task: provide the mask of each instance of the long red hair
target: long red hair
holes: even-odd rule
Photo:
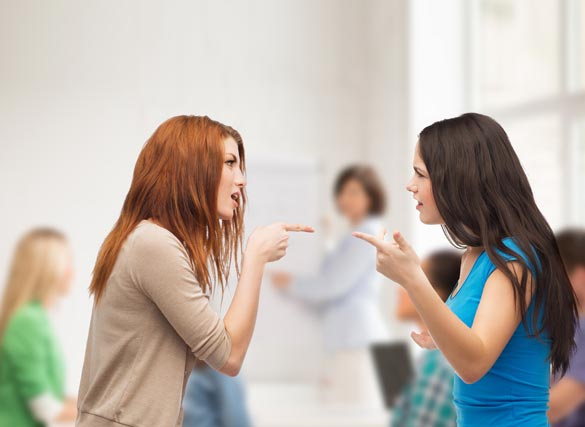
[[[224,162],[224,140],[231,136],[237,143],[242,172],[245,173],[243,140],[236,130],[204,116],[178,116],[167,120],[159,126],[143,147],[135,166],[132,182],[117,222],[103,243],[98,254],[89,291],[97,304],[102,296],[122,245],[140,221],[151,218],[175,235],[184,245],[189,256],[197,279],[204,292],[211,291],[213,281],[218,281],[223,290],[229,276],[231,260],[235,260],[237,274],[239,275],[238,256],[242,249],[243,219],[246,197],[242,188],[240,208],[236,209],[231,221],[220,221],[217,209],[218,190]]]

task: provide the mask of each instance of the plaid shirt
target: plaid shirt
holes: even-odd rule
[[[391,422],[391,427],[456,427],[456,413],[453,403],[453,371],[439,351],[425,351],[421,359],[419,368],[410,384],[406,387],[398,398],[394,407]]]

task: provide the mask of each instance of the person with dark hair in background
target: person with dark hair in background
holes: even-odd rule
[[[390,427],[454,427],[456,423],[456,414],[453,402],[453,370],[438,350],[430,350],[423,353],[418,361],[413,379],[405,388],[397,399],[392,412]],[[430,283],[442,300],[446,301],[458,280],[461,263],[461,254],[453,250],[440,250],[432,253],[423,260],[421,266]],[[422,332],[428,329],[421,318],[405,290],[400,287],[397,309],[397,319],[405,321],[415,321]]]
[[[50,322],[49,313],[58,299],[69,292],[73,276],[73,259],[71,247],[64,234],[54,228],[35,228],[22,237],[17,245],[2,298],[0,314],[0,427],[32,427],[45,426],[55,422],[73,422],[77,414],[76,399],[65,397],[65,368],[62,350]]]
[[[544,427],[549,425],[547,417],[551,364],[553,373],[563,375],[567,370],[575,344],[574,337],[578,314],[575,296],[561,258],[553,232],[537,206],[526,175],[504,129],[490,117],[473,112],[431,124],[420,133],[414,156],[414,175],[406,187],[417,202],[420,220],[426,224],[440,224],[453,244],[466,249],[457,286],[445,304],[433,289],[423,271],[415,251],[398,231],[393,232],[393,242],[384,240],[385,229],[376,236],[353,233],[377,248],[377,270],[404,288],[430,331],[411,335],[420,346],[429,349],[438,347],[455,371],[454,396],[458,427]]]
[[[322,314],[324,322],[325,348],[328,354],[322,391],[324,399],[331,402],[355,404],[365,406],[381,407],[382,403],[372,360],[368,349],[370,344],[387,339],[387,329],[382,316],[379,304],[380,277],[375,271],[374,250],[361,244],[348,233],[323,261],[317,274],[311,277],[297,277],[285,272],[273,272],[272,277],[273,284],[288,295],[308,304]],[[386,200],[384,188],[378,176],[372,167],[365,165],[352,165],[341,171],[336,180],[333,193],[338,210],[347,221],[352,229],[370,233],[380,228],[380,216],[385,212]]]
[[[556,427],[585,427],[585,228],[570,228],[559,232],[556,236],[562,258],[577,298],[580,319],[579,326],[575,336],[576,346],[576,351],[571,357],[568,372],[551,387],[548,416],[550,421]]]

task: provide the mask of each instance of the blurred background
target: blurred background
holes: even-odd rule
[[[422,256],[448,244],[439,227],[421,225],[412,198],[404,189],[412,171],[412,155],[419,130],[434,121],[472,111],[491,115],[505,127],[530,179],[539,206],[554,230],[570,225],[585,225],[585,0],[408,0],[88,1],[1,1],[0,11],[0,277],[5,278],[16,240],[32,226],[49,225],[65,231],[73,247],[76,274],[71,293],[59,303],[53,319],[67,362],[67,393],[77,394],[92,304],[87,289],[98,248],[119,214],[141,146],[163,120],[178,114],[208,115],[241,131],[246,147],[249,201],[246,228],[275,221],[306,222],[318,228],[315,236],[294,236],[286,259],[276,267],[303,274],[316,271],[330,241],[345,228],[337,214],[331,188],[341,168],[355,162],[371,164],[381,176],[389,196],[389,210],[383,221],[391,229],[400,229]],[[323,353],[321,322],[303,306],[283,298],[267,282],[263,290],[256,333],[243,370],[251,415],[257,426],[387,425],[388,413],[345,407],[325,410],[315,397]],[[385,281],[379,303],[392,340],[406,339],[412,327],[396,320],[397,285]],[[225,311],[233,286],[217,309]]]

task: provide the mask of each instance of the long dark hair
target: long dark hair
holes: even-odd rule
[[[554,372],[564,374],[568,368],[570,356],[575,347],[574,334],[578,315],[575,296],[560,256],[559,249],[552,230],[537,206],[526,175],[504,129],[490,117],[474,113],[468,113],[455,118],[439,121],[423,129],[419,137],[419,151],[428,171],[437,208],[444,221],[443,231],[455,247],[483,247],[496,267],[502,271],[513,284],[515,300],[522,314],[522,322],[528,331],[526,298],[529,273],[532,269],[534,292],[534,310],[530,326],[531,335],[538,337],[542,334],[551,340],[551,349],[549,357]],[[497,251],[514,257],[523,269],[520,279],[506,266],[505,258]],[[526,258],[504,245],[502,239],[512,237]],[[539,327],[539,317],[542,313],[542,323]]]

